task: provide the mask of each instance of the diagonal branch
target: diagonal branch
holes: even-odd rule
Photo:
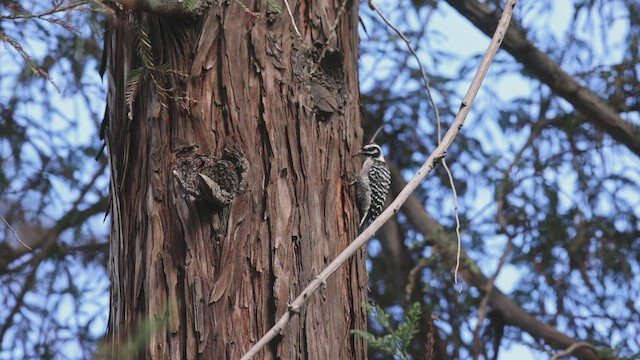
[[[555,360],[570,356],[571,354],[581,347],[586,347],[595,350],[592,345],[586,342],[578,342],[570,346],[565,350],[559,353],[552,356],[550,360]]]
[[[640,129],[620,117],[619,113],[593,92],[583,86],[570,75],[564,71],[557,63],[527,40],[523,30],[516,25],[512,25],[505,37],[502,46],[507,51],[531,73],[548,86],[558,95],[562,97],[570,103],[589,121],[606,132],[615,140],[623,144],[640,157]],[[487,35],[491,35],[498,13],[490,9],[488,5],[479,2],[475,0],[445,0],[449,4]]]
[[[14,323],[15,316],[18,314],[25,304],[24,302],[26,294],[32,289],[33,289],[34,283],[39,265],[45,257],[43,252],[41,252],[32,259],[33,265],[28,275],[26,276],[21,289],[20,289],[19,293],[14,296],[14,305],[3,320],[3,322],[0,328],[0,341],[4,340],[4,336]]]
[[[302,306],[316,290],[321,287],[332,274],[375,234],[378,229],[396,213],[420,184],[427,174],[433,170],[438,162],[443,159],[464,124],[466,117],[492,62],[494,57],[498,50],[508,27],[517,0],[508,0],[493,37],[464,98],[459,111],[441,142],[407,185],[385,211],[377,218],[317,276],[289,306],[288,311],[284,313],[276,323],[240,360],[246,360],[251,359],[274,338],[280,334],[291,318],[299,313]]]
[[[420,58],[404,33],[395,26],[371,0],[368,1],[370,8],[377,12],[386,24],[393,29],[396,33],[405,43],[410,52],[417,62],[429,101],[434,110],[436,119],[437,137],[438,145],[441,141],[441,124],[439,110],[434,101],[428,79]],[[454,182],[453,176],[449,168],[445,159],[442,159],[442,164],[447,174],[453,194],[455,219],[456,223],[456,229],[457,243],[459,248],[461,247],[460,224],[458,209],[458,200],[457,191]],[[456,259],[456,264],[454,272],[454,283],[458,285],[458,280],[457,276],[459,267],[459,261],[460,253],[458,252]]]
[[[491,288],[491,281],[479,269],[476,263],[468,257],[463,249],[461,256],[461,273],[466,282],[477,288],[483,294],[490,292],[488,302],[491,308],[499,312],[505,320],[506,324],[518,327],[537,339],[544,339],[546,343],[557,349],[564,349],[579,342],[545,323],[541,322],[518,306],[512,300],[496,287]],[[442,228],[432,216],[428,214],[416,196],[412,194],[403,207],[403,212],[416,230],[422,232],[425,237],[430,239],[438,249],[444,253],[444,258],[454,259],[457,249],[456,244],[452,242],[449,235],[441,230]],[[394,165],[389,164],[393,180],[391,192],[396,193],[406,185],[399,170]],[[584,347],[575,350],[575,354],[581,359],[598,359],[596,353],[589,348]]]
[[[80,225],[90,217],[100,213],[105,212],[108,207],[108,200],[106,196],[102,196],[95,202],[83,210],[79,210],[79,207],[86,197],[90,190],[94,188],[96,182],[104,172],[107,166],[106,161],[99,169],[95,171],[92,177],[83,187],[79,189],[79,194],[69,210],[57,222],[54,227],[47,229],[40,229],[33,224],[27,224],[31,229],[36,230],[31,237],[31,244],[33,248],[40,249],[45,252],[54,244],[60,234],[70,228]],[[24,248],[11,249],[5,253],[0,257],[0,274],[6,272],[9,264],[19,258],[33,250],[27,246],[28,251]]]

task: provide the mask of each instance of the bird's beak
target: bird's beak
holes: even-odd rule
[[[362,152],[358,152],[358,153],[351,155],[351,158],[358,156],[362,154]]]

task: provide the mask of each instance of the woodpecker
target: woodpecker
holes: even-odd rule
[[[372,221],[379,216],[383,209],[388,191],[389,191],[391,180],[390,172],[379,145],[372,143],[363,146],[358,154],[366,157],[356,181],[357,187],[357,203],[362,215],[359,227],[361,230],[367,221]]]

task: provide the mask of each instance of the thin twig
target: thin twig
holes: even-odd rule
[[[24,301],[26,294],[31,290],[36,279],[36,275],[40,265],[45,257],[45,252],[38,252],[32,259],[33,265],[29,273],[25,278],[23,285],[19,293],[14,296],[14,302],[12,307],[8,314],[4,319],[4,323],[0,327],[0,339],[4,339],[6,332],[10,329],[14,322],[15,316],[25,304]]]
[[[69,228],[76,225],[77,220],[68,220],[74,218],[79,219],[83,219],[93,215],[99,211],[103,211],[105,206],[101,205],[101,199],[84,210],[78,210],[79,206],[95,183],[99,177],[104,171],[106,167],[106,162],[94,174],[91,180],[80,189],[80,193],[64,216],[60,218],[54,227],[40,231],[36,241],[31,243],[34,247],[46,253],[52,244],[55,244],[55,240],[60,233]],[[29,253],[21,248],[17,248],[12,255],[12,260]],[[25,244],[18,236],[2,216],[0,216],[13,232],[16,237],[28,250],[33,251],[33,249]]]
[[[496,215],[496,219],[502,233],[506,234],[507,238],[507,243],[504,249],[495,272],[489,281],[482,300],[479,306],[478,315],[478,319],[474,333],[474,340],[473,355],[474,359],[479,358],[481,342],[480,341],[480,330],[486,316],[486,309],[488,305],[489,299],[494,288],[495,281],[513,248],[513,240],[514,234],[507,229],[507,222],[503,214],[504,200],[505,202],[504,193],[505,184],[511,172],[515,166],[520,160],[526,150],[549,122],[547,121],[541,121],[535,124],[528,138],[525,143],[508,166],[503,173],[503,179],[496,192],[497,206]]]
[[[460,131],[469,112],[473,102],[504,37],[517,0],[508,0],[486,53],[483,58],[466,94],[459,111],[440,143],[405,187],[388,207],[307,286],[297,298],[289,305],[288,309],[279,319],[270,330],[251,347],[240,360],[247,360],[251,359],[274,338],[281,333],[293,315],[299,314],[302,306],[318,288],[325,284],[327,279],[331,275],[373,236],[378,229],[396,213],[412,193],[420,184],[427,174],[434,169],[438,161],[444,158],[447,151]]]
[[[293,15],[289,4],[288,1],[289,0],[284,0],[285,5],[287,9],[287,11],[289,15],[295,31],[298,36],[298,37],[302,37],[302,36],[298,29]]]
[[[550,359],[551,360],[555,360],[560,359],[566,357],[570,355],[576,350],[581,347],[586,347],[596,351],[595,347],[591,344],[587,342],[576,342],[563,351],[557,354],[553,355]]]
[[[28,249],[32,251],[33,251],[33,249],[21,240],[17,233],[5,218],[1,215],[0,216],[0,217],[7,226],[12,233],[13,231],[13,233],[15,237],[18,241],[19,242]]]
[[[32,60],[31,56],[27,53],[19,42],[8,36],[0,31],[0,41],[6,42],[13,47],[28,65],[36,76],[40,76],[44,78],[51,83],[58,92],[61,93],[61,89],[50,76],[47,71],[46,71],[40,67]]]
[[[380,131],[384,128],[384,124],[380,125],[376,131],[375,131],[370,140],[369,143],[374,143],[376,137],[379,135]]]
[[[245,12],[248,15],[254,19],[258,18],[261,15],[259,14],[261,13],[252,11],[251,9],[240,1],[238,0],[234,0],[234,2],[242,8]]]
[[[427,92],[428,98],[434,110],[436,119],[438,144],[441,142],[441,125],[439,111],[433,98],[427,75],[420,59],[407,36],[389,20],[379,8],[374,4],[372,0],[368,0],[369,7],[377,13],[382,19],[405,43],[408,49],[417,62],[424,85]]]
[[[513,246],[512,237],[509,236],[496,270],[490,279],[484,295],[479,306],[478,315],[478,319],[474,333],[474,337],[473,358],[478,360],[480,351],[480,331],[486,315],[486,311],[490,297],[495,286],[495,282],[503,267],[509,254],[511,253]]]
[[[521,159],[525,152],[533,143],[536,137],[540,135],[542,131],[551,121],[539,121],[533,125],[532,129],[528,138],[525,143],[515,156],[507,168],[503,172],[502,180],[499,185],[496,191],[497,206],[496,213],[496,219],[501,231],[511,237],[515,236],[507,229],[507,222],[504,216],[503,211],[505,200],[504,192],[507,185],[506,184],[513,169]]]
[[[411,299],[416,288],[422,273],[422,270],[432,265],[434,259],[430,258],[426,258],[422,257],[418,262],[410,271],[407,277],[407,284],[405,287],[405,298],[408,302]]]
[[[60,3],[49,9],[39,13],[30,13],[18,4],[11,15],[0,15],[0,20],[27,20],[36,19],[46,21],[53,24],[61,26],[69,31],[78,32],[78,30],[71,26],[66,21],[55,18],[51,18],[48,16],[60,13],[72,11],[94,11],[91,7],[83,6],[91,3],[100,4],[100,2],[87,0],[75,2],[67,5]],[[25,51],[20,43],[5,33],[0,30],[0,41],[5,42],[15,49],[18,53],[29,66],[35,75],[43,77],[53,85],[56,90],[60,93],[61,89],[51,77],[48,72],[34,62],[29,54]]]
[[[4,15],[0,16],[0,19],[12,20],[23,19],[42,19],[46,21],[50,21],[51,20],[42,17],[59,13],[71,11],[88,11],[93,10],[89,7],[83,6],[94,2],[92,1],[81,1],[76,3],[72,3],[68,5],[62,6],[62,4],[57,5],[49,9],[39,13],[29,13],[22,7],[17,11],[10,15]]]
[[[478,320],[474,332],[473,359],[479,358],[481,342],[480,341],[480,331],[486,315],[486,311],[491,294],[495,286],[495,282],[508,256],[511,252],[513,247],[513,240],[514,234],[508,230],[507,222],[503,214],[504,200],[505,202],[504,193],[505,184],[511,172],[515,166],[520,160],[527,148],[532,144],[534,139],[539,135],[548,122],[538,122],[533,128],[526,142],[516,155],[510,164],[503,173],[503,179],[497,190],[496,195],[497,202],[496,219],[502,233],[506,234],[507,238],[507,243],[504,249],[495,272],[489,280],[486,290],[478,309]]]
[[[81,203],[85,198],[86,194],[94,187],[95,183],[102,174],[104,174],[107,164],[105,161],[95,172],[91,179],[81,188],[78,196],[72,205],[67,213],[76,212]]]
[[[421,61],[415,50],[412,46],[407,36],[389,20],[379,8],[374,4],[372,0],[369,0],[368,3],[371,9],[377,12],[378,14],[389,27],[393,29],[396,33],[405,43],[410,52],[417,62],[426,91],[430,102],[434,110],[436,119],[437,137],[438,146],[441,142],[441,122],[438,107],[437,107],[433,98],[428,78]],[[456,223],[457,253],[456,260],[456,264],[454,272],[454,284],[458,284],[458,273],[460,265],[461,247],[460,222],[458,208],[458,199],[453,176],[445,160],[443,159],[442,163],[448,177],[453,194],[454,206],[454,215]],[[459,291],[462,291],[462,287],[460,287]]]
[[[442,159],[442,163],[445,170],[448,176],[453,193],[454,207],[454,213],[456,222],[456,226],[455,230],[456,232],[457,244],[456,263],[454,273],[454,284],[458,284],[458,273],[460,265],[461,251],[460,221],[458,211],[458,198],[456,188],[454,183],[452,174],[449,168],[446,163],[445,159]],[[460,286],[459,291],[462,292],[462,286]]]

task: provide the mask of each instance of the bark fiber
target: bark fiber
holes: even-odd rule
[[[213,6],[199,19],[179,19],[123,10],[105,34],[105,57],[109,87],[105,134],[110,158],[112,203],[112,224],[110,266],[111,288],[110,336],[112,357],[122,357],[124,349],[137,348],[135,355],[128,350],[125,356],[152,359],[237,359],[259,339],[287,309],[287,304],[355,237],[358,216],[354,203],[354,190],[348,185],[360,163],[351,157],[363,143],[358,106],[357,55],[357,2],[348,2],[345,11],[340,12],[341,1],[289,1],[302,38],[296,36],[286,10],[274,8],[265,1],[254,3],[229,1]],[[367,345],[349,332],[353,329],[366,330],[366,272],[363,251],[339,270],[290,323],[282,335],[261,352],[260,358],[309,359],[365,359]],[[187,172],[202,170],[205,163],[219,160],[231,148],[240,151],[248,162],[246,189],[237,193],[228,207],[215,206],[191,192]],[[131,71],[142,67],[139,28],[148,33],[156,69],[146,69],[137,86],[131,86]],[[321,99],[310,89],[327,89]],[[329,44],[323,60],[317,61],[325,44]],[[333,37],[330,32],[339,13],[339,22]],[[131,110],[127,99],[133,99]]]

